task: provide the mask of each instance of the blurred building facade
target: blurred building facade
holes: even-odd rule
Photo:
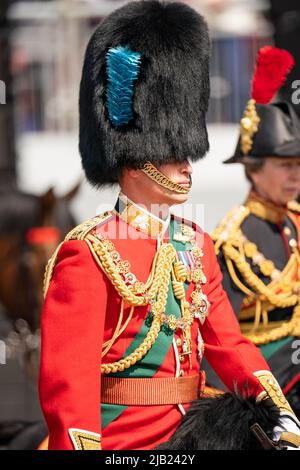
[[[77,129],[78,122],[77,99],[83,55],[88,39],[96,25],[105,15],[126,2],[115,0],[52,0],[46,1],[17,1],[11,6],[10,17],[14,26],[12,39],[13,47],[12,65],[14,77],[14,91],[16,106],[16,127],[18,132],[35,131],[73,131]],[[261,45],[271,41],[272,31],[264,17],[269,2],[253,0],[249,2],[242,0],[192,0],[186,2],[202,13],[207,17],[212,34],[212,62],[211,66],[212,94],[209,117],[209,122],[236,122],[239,118],[248,97],[249,83],[257,50]]]

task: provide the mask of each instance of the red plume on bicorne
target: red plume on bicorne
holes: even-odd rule
[[[287,75],[294,65],[294,60],[292,56],[288,51],[270,46],[265,46],[259,50],[257,59],[256,66],[252,80],[252,84],[251,97],[259,104],[268,104],[272,99],[276,93],[281,87],[285,81]]]

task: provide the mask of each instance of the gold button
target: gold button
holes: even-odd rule
[[[291,239],[289,242],[289,245],[293,248],[297,246],[297,241],[295,239]]]
[[[179,375],[179,377],[182,377],[184,375],[184,371],[182,370],[180,370]]]
[[[180,362],[184,362],[185,360],[185,356],[181,355],[180,358]]]
[[[289,227],[285,226],[284,229],[284,234],[288,236],[292,235],[291,234],[291,229]]]
[[[182,342],[180,338],[177,338],[176,340],[176,344],[177,346],[181,346],[182,344]]]

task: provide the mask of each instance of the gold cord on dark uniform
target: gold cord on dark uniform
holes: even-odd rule
[[[254,214],[265,220],[275,221],[276,217],[282,218],[284,214],[293,217],[288,208],[279,214],[266,204],[262,204],[257,197],[253,197],[250,192],[250,196],[244,204],[227,215],[212,234],[217,255],[222,249],[228,271],[233,282],[245,295],[240,314],[240,320],[252,319],[252,322],[240,322],[242,333],[255,344],[260,345],[281,339],[290,335],[300,337],[300,285],[299,275],[300,267],[300,256],[297,244],[292,247],[292,253],[287,264],[283,270],[279,271],[271,260],[267,260],[258,250],[257,246],[246,238],[241,229],[241,225],[250,214]],[[268,314],[275,308],[295,307],[290,321],[276,322],[269,322]],[[250,258],[252,263],[258,266],[262,275],[270,277],[270,284],[265,284],[253,270],[252,265],[246,259]]]

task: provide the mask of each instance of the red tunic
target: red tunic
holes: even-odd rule
[[[101,431],[100,395],[100,372],[102,344],[112,337],[119,316],[120,306],[120,297],[94,259],[85,240],[72,240],[64,243],[59,252],[52,279],[47,294],[42,315],[42,347],[40,381],[40,400],[49,429],[49,449],[74,449],[68,431],[71,427],[101,434],[102,450],[152,449],[168,439],[178,425],[182,415],[177,405],[144,406],[128,406],[124,412]],[[204,326],[195,320],[192,327],[192,370],[187,360],[179,365],[184,374],[199,374],[199,360],[197,348],[199,326],[205,345],[205,356],[227,387],[232,390],[237,386],[240,391],[245,387],[255,396],[263,390],[253,372],[260,370],[269,370],[268,365],[257,348],[241,335],[239,325],[221,283],[222,277],[210,236],[197,229],[197,244],[204,248],[203,264],[207,282],[203,289],[211,305]],[[108,232],[123,260],[130,261],[132,271],[140,281],[146,282],[150,272],[153,259],[157,250],[157,240],[152,238],[138,237],[137,230],[117,217],[113,217],[101,226],[101,231]],[[136,307],[133,318],[124,332],[116,341],[103,361],[110,362],[119,360],[137,334],[148,312],[149,307]],[[164,361],[159,366],[154,377],[174,377],[178,368],[175,349],[171,346]],[[134,236],[134,241],[120,238],[118,234],[120,229]],[[193,284],[189,284],[187,294],[188,301],[193,290]],[[175,338],[182,338],[176,329]],[[130,310],[125,307],[125,318]]]

